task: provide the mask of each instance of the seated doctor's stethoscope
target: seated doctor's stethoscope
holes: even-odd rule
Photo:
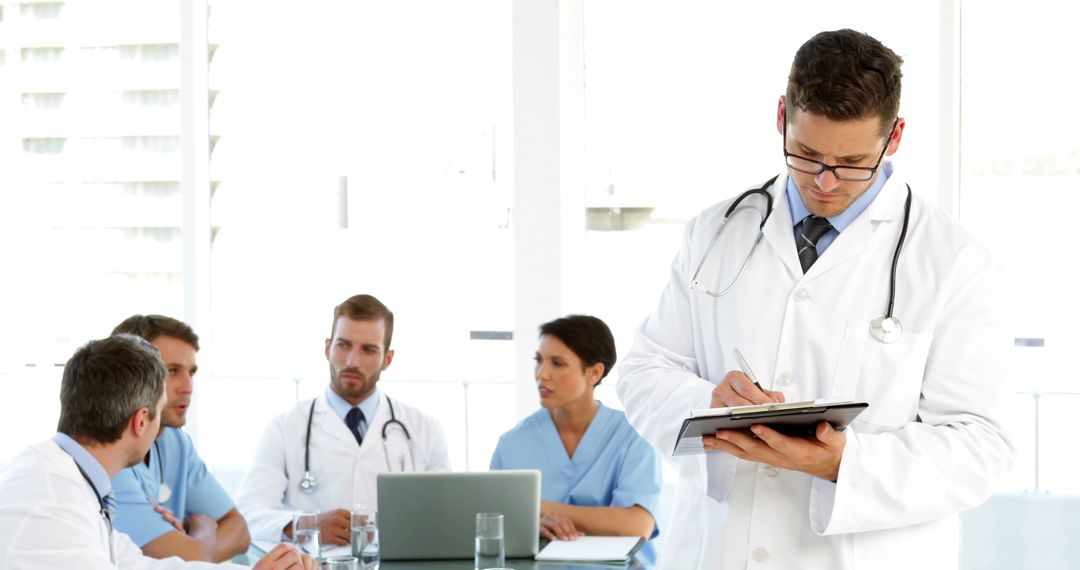
[[[384,422],[381,429],[381,443],[386,464],[387,470],[393,472],[416,471],[416,463],[412,437],[404,423],[397,419],[391,399],[387,397],[386,402],[389,407],[390,419]],[[307,494],[313,494],[318,488],[318,479],[312,474],[310,457],[312,421],[314,417],[316,401],[313,400],[308,416],[305,440],[304,467],[304,475],[299,484],[300,490]],[[389,443],[390,436],[398,436],[403,438],[404,448],[408,453],[397,453],[392,462]]]
[[[707,247],[690,280],[689,288],[713,297],[722,297],[732,291],[737,284],[764,235],[764,226],[773,212],[773,197],[768,190],[779,177],[775,176],[760,187],[745,191],[733,200]],[[760,221],[756,237],[732,281],[725,286],[721,283],[715,291],[705,286],[701,281],[702,268],[718,241],[732,215],[744,209],[756,209],[744,201],[756,195],[763,197],[766,203],[765,210],[759,211]],[[903,222],[893,255],[891,266],[888,298],[884,314],[872,319],[869,324],[869,334],[880,343],[891,344],[897,342],[902,337],[903,329],[902,323],[894,314],[896,290],[896,274],[900,253],[906,237],[910,218],[912,198],[911,188],[908,184]],[[838,180],[851,181],[870,181],[879,169],[889,144],[889,138],[887,138],[875,165],[871,167],[845,166],[833,166],[788,152],[787,147],[786,117],[783,121],[785,147],[783,151],[787,167],[808,174],[818,175],[829,169]],[[890,138],[896,128],[898,119],[889,131]],[[811,242],[810,247],[817,246]]]

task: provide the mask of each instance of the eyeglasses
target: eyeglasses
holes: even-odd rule
[[[783,151],[787,166],[795,170],[808,174],[817,175],[827,170],[832,172],[838,179],[848,181],[869,181],[880,166],[881,162],[888,147],[888,139],[894,131],[898,122],[896,118],[886,138],[884,146],[874,166],[870,167],[841,166],[827,165],[821,162],[790,153],[786,149],[786,129],[787,123],[786,116],[783,120]]]

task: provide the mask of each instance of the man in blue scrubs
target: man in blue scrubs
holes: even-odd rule
[[[130,536],[146,555],[156,558],[178,556],[186,560],[223,561],[245,552],[249,546],[250,538],[246,522],[226,492],[209,471],[194,448],[190,437],[180,429],[185,424],[193,390],[193,377],[197,370],[198,337],[188,325],[173,318],[157,315],[134,315],[116,327],[112,334],[127,333],[142,337],[158,348],[167,370],[166,385],[167,403],[163,412],[160,434],[142,462],[117,474],[112,482],[117,494],[116,528]]]

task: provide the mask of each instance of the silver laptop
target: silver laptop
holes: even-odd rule
[[[377,478],[378,523],[380,538],[380,557],[384,560],[467,559],[474,557],[475,543],[476,514],[483,512],[503,513],[507,558],[533,557],[539,550],[540,471],[534,470],[507,470],[486,472],[464,472],[380,473]]]

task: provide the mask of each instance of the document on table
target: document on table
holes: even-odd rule
[[[690,416],[683,421],[672,455],[677,456],[706,453],[700,437],[707,435],[714,435],[717,430],[724,429],[742,430],[748,433],[751,425],[760,424],[768,426],[786,435],[813,438],[818,424],[822,421],[828,421],[836,430],[843,431],[850,422],[869,405],[863,402],[816,400],[812,401],[717,408],[694,409]]]
[[[644,542],[644,537],[585,536],[570,541],[556,540],[549,542],[534,558],[538,561],[576,561],[599,562],[628,562]]]

